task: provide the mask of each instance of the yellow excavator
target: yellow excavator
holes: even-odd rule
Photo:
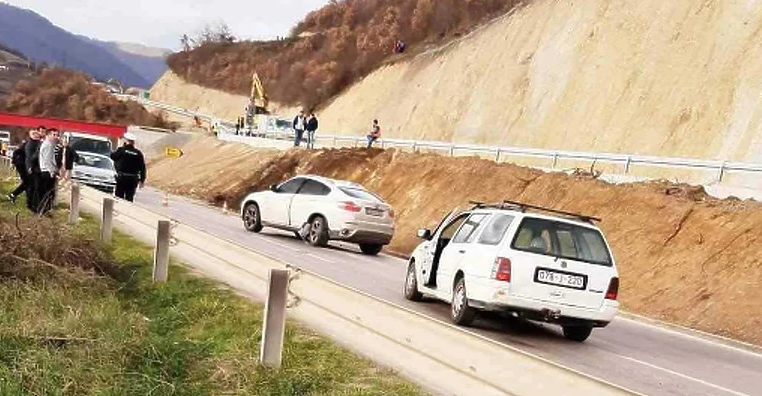
[[[270,114],[268,108],[269,101],[264,89],[263,85],[257,73],[255,72],[252,77],[252,85],[249,104],[246,110],[246,125],[248,125],[248,129],[249,135],[256,135],[267,122],[267,115]]]

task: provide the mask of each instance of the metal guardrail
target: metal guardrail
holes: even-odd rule
[[[737,172],[762,174],[762,163],[734,162],[729,161],[635,155],[554,150],[504,146],[490,146],[430,141],[420,141],[404,139],[379,139],[375,144],[383,148],[409,148],[413,150],[441,150],[452,156],[463,153],[483,154],[488,153],[493,155],[497,163],[507,156],[548,159],[550,169],[556,169],[560,160],[574,160],[608,164],[621,165],[623,174],[629,174],[632,166],[640,165],[716,172],[716,183],[722,182],[727,172]],[[362,146],[367,143],[366,137],[360,136],[332,135],[318,134],[315,142],[325,147]],[[181,115],[211,120],[213,118],[176,107],[135,97],[130,98],[148,106],[160,108]],[[293,139],[293,132],[289,133],[268,130],[256,136],[281,140]],[[239,135],[235,140],[246,144],[246,137]],[[230,134],[231,129],[220,131],[225,134]],[[234,126],[234,123],[223,123],[227,127]]]

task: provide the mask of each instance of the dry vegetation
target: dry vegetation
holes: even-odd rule
[[[175,128],[174,124],[167,121],[165,114],[152,114],[135,102],[119,100],[99,87],[92,84],[92,79],[82,73],[61,69],[48,69],[33,78],[19,81],[14,88],[13,92],[0,103],[0,110],[15,113],[28,115],[127,125],[152,126],[162,128]]]
[[[461,35],[481,23],[509,11],[518,4],[518,0],[343,0],[333,1],[321,9],[311,13],[295,27],[291,38],[282,41],[260,42],[208,42],[195,49],[174,54],[169,57],[168,64],[175,73],[193,83],[237,94],[249,94],[252,73],[256,71],[262,80],[270,99],[278,103],[316,105],[335,95],[358,79],[366,75],[392,56],[394,43],[399,39],[403,39],[414,52],[426,43],[440,41]]]

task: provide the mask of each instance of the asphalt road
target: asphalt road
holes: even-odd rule
[[[605,329],[596,329],[588,341],[581,344],[565,340],[556,326],[530,323],[496,316],[479,319],[471,330],[495,340],[543,357],[579,371],[647,395],[680,395],[687,396],[710,395],[762,395],[762,355],[687,334],[619,317]],[[314,248],[295,238],[292,234],[266,229],[259,235],[244,231],[235,209],[227,217],[218,209],[181,197],[169,197],[169,207],[162,206],[163,193],[149,188],[138,193],[137,202],[145,207],[173,218],[182,223],[250,248],[254,251],[290,264],[296,265],[377,297],[445,321],[449,320],[449,305],[437,302],[412,303],[404,299],[402,291],[406,270],[406,261],[386,255],[371,257],[361,255],[354,245],[334,243],[328,248]]]

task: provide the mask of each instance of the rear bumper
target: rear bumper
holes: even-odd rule
[[[618,302],[607,300],[597,309],[592,309],[572,306],[550,302],[512,296],[504,290],[496,290],[494,300],[487,302],[469,299],[469,304],[475,308],[490,311],[501,311],[513,313],[520,317],[530,320],[540,321],[562,325],[591,325],[595,327],[606,327],[618,313]]]

